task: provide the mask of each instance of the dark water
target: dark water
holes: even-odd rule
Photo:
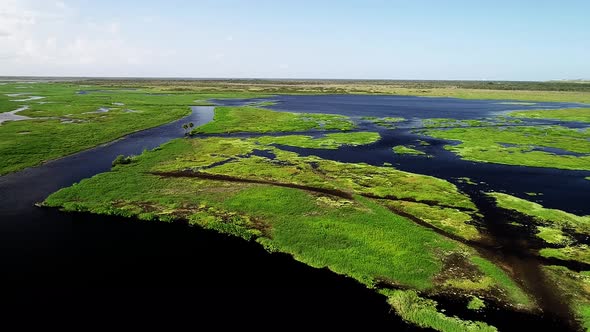
[[[50,320],[60,321],[77,317],[93,321],[122,319],[133,326],[163,324],[167,326],[212,322],[220,326],[255,324],[259,326],[279,322],[286,326],[349,327],[353,324],[397,330],[411,329],[392,313],[383,298],[348,278],[301,264],[286,255],[268,254],[256,244],[176,223],[172,224],[137,222],[119,218],[81,214],[65,214],[53,209],[36,208],[32,205],[58,189],[109,169],[112,160],[118,155],[138,154],[184,134],[180,124],[190,121],[198,125],[211,120],[211,108],[197,108],[190,117],[171,124],[137,133],[110,144],[34,168],[0,178],[0,256],[2,260],[0,279],[5,286],[2,303],[6,314],[51,313]],[[406,130],[381,130],[383,140],[367,146],[342,148],[334,151],[283,147],[303,154],[313,154],[329,159],[380,165],[387,161],[400,169],[441,177],[456,182],[456,177],[467,176],[480,183],[478,189],[502,190],[522,196],[524,192],[542,192],[546,195],[536,197],[546,205],[578,213],[587,213],[590,209],[584,203],[590,182],[584,179],[590,172],[574,172],[465,162],[443,149],[444,141],[421,137]],[[468,101],[443,98],[345,96],[278,96],[280,110],[344,114],[358,116],[379,116],[480,118],[510,109],[537,108],[542,106],[505,105],[487,101]],[[565,326],[558,320],[519,313],[491,307],[489,313],[476,315],[474,319],[482,319],[487,315],[507,318],[491,320],[504,330],[516,330],[521,323],[537,327],[550,326],[561,329]],[[395,155],[390,151],[393,145],[414,143],[419,138],[432,144],[421,148],[435,157],[428,158]],[[445,307],[466,316],[463,304],[446,300]],[[543,103],[542,107],[553,108],[567,105]],[[460,184],[465,191],[475,191]]]
[[[463,187],[457,178],[468,177],[479,185],[474,189],[486,191],[498,191],[513,194],[522,198],[538,202],[547,207],[560,209],[583,215],[590,214],[590,207],[587,203],[590,199],[590,181],[583,179],[590,175],[590,171],[573,171],[548,168],[517,166],[475,162],[458,159],[455,154],[443,148],[449,142],[412,133],[406,129],[381,130],[382,139],[374,144],[352,147],[343,147],[335,150],[317,149],[306,149],[280,145],[281,149],[294,152],[304,156],[313,155],[328,159],[346,162],[362,162],[379,166],[386,162],[391,163],[396,169],[443,178]],[[413,144],[432,157],[402,155],[393,153],[391,148],[396,145],[406,145]],[[526,194],[530,192],[543,193],[543,195],[532,197]],[[429,146],[420,146],[417,140],[428,142]]]
[[[373,144],[354,147],[343,147],[336,150],[306,149],[284,146],[280,148],[306,155],[315,155],[323,158],[347,162],[363,162],[375,165],[381,165],[385,162],[391,163],[398,169],[439,177],[457,183],[458,177],[468,177],[480,184],[479,189],[507,192],[523,198],[539,202],[548,207],[561,209],[578,214],[590,214],[590,205],[585,203],[590,199],[590,181],[584,179],[590,172],[482,163],[461,160],[454,154],[442,148],[450,141],[431,138],[415,133],[416,126],[420,127],[420,123],[412,120],[433,118],[476,119],[488,119],[512,110],[569,108],[589,106],[575,103],[537,102],[532,105],[509,104],[509,100],[470,100],[439,97],[352,95],[281,95],[270,98],[221,100],[215,102],[225,105],[241,105],[266,101],[274,101],[276,105],[268,106],[274,110],[295,112],[340,114],[357,118],[363,116],[388,117],[403,117],[411,121],[397,124],[400,129],[390,130],[365,122],[361,123],[358,130],[379,131],[382,137],[380,141]],[[432,158],[394,154],[391,150],[394,145],[412,145],[432,156]],[[550,121],[534,119],[523,119],[521,125],[557,124],[577,129],[588,128],[588,124],[560,121]],[[558,154],[574,154],[558,149],[537,147],[536,149]],[[544,196],[530,197],[526,192],[542,192]],[[429,142],[429,146],[420,146],[418,140]],[[309,132],[314,136],[322,133]]]
[[[439,97],[391,96],[366,95],[280,95],[270,98],[221,100],[216,100],[219,104],[228,105],[240,105],[263,101],[273,101],[277,103],[269,107],[275,110],[312,113],[330,113],[356,117],[363,116],[418,118],[441,118],[472,119],[493,116],[511,110],[544,109],[552,109],[584,106],[583,104],[571,103],[538,102],[533,105],[523,105],[505,104],[508,100],[470,100],[453,98]]]

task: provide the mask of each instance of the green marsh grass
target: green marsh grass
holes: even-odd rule
[[[73,83],[37,83],[28,85],[28,89],[16,89],[17,84],[0,85],[0,96],[12,93],[24,92],[46,97],[41,100],[26,102],[14,102],[0,97],[0,107],[2,111],[11,111],[23,105],[30,105],[29,109],[18,114],[32,117],[32,120],[3,122],[0,126],[0,175],[17,171],[90,148],[116,139],[130,133],[164,124],[188,115],[191,111],[189,106],[199,104],[194,102],[198,99],[203,100],[222,97],[253,97],[258,95],[243,93],[192,94],[182,93],[173,93],[164,95],[152,94],[153,90],[140,90],[102,89],[84,94],[76,93],[82,90],[93,90]],[[102,107],[110,108],[109,112],[101,113],[92,113]],[[137,112],[125,112],[126,108]]]
[[[278,161],[262,161],[256,156],[244,157],[245,152],[264,147],[252,140],[217,138],[202,139],[177,139],[134,158],[133,163],[114,166],[110,172],[100,174],[57,192],[47,198],[43,205],[58,207],[68,211],[83,211],[152,220],[170,221],[184,219],[195,225],[257,241],[269,250],[289,253],[296,259],[314,267],[327,267],[337,273],[350,276],[371,288],[383,283],[427,292],[452,290],[469,294],[474,291],[470,288],[452,287],[438,281],[440,276],[452,277],[456,285],[461,285],[461,275],[451,276],[446,270],[454,268],[443,263],[445,257],[454,254],[464,255],[474,262],[471,266],[487,281],[475,290],[478,294],[500,290],[507,296],[502,300],[512,303],[522,303],[522,295],[512,288],[517,287],[502,270],[479,256],[474,250],[394,213],[375,199],[361,196],[354,191],[370,191],[375,190],[354,184],[360,174],[374,173],[382,178],[372,182],[374,186],[381,184],[390,191],[399,184],[405,192],[403,183],[408,176],[415,186],[412,190],[435,192],[430,186],[449,191],[440,197],[454,196],[453,201],[458,202],[462,196],[452,184],[439,179],[367,165],[343,164],[316,158],[309,159],[266,146],[277,155]],[[197,168],[228,158],[244,159],[228,167],[231,162],[205,169],[209,172],[239,177],[248,176],[281,181],[297,179],[296,171],[302,172],[301,178],[313,178],[305,183],[311,187],[328,182],[324,177],[313,179],[314,168],[303,167],[310,161],[316,162],[321,172],[341,181],[332,184],[337,188],[350,190],[352,196],[345,198],[315,191],[284,187],[270,184],[206,179],[187,176],[180,177],[152,174],[156,170],[185,170],[193,161]],[[410,192],[410,196],[421,197]]]
[[[437,301],[426,299],[421,297],[413,290],[404,291],[400,290],[384,292],[388,297],[388,301],[390,304],[403,319],[424,328],[431,328],[438,331],[446,331],[450,332],[461,331],[487,331],[485,332],[497,331],[496,328],[480,321],[469,321],[454,317],[447,316],[437,310]]]
[[[570,238],[564,234],[563,230],[553,227],[537,226],[538,233],[535,235],[547,243],[552,244],[567,244],[570,242]]]
[[[459,141],[457,145],[448,145],[444,147],[457,154],[463,159],[482,162],[539,167],[547,167],[577,170],[590,170],[590,131],[580,131],[559,126],[531,127],[521,126],[517,127],[483,127],[440,129],[429,129],[422,132],[427,135],[436,138]],[[580,156],[568,155],[560,155],[548,152],[534,150],[535,147],[544,147],[561,149],[570,152],[584,154]]]
[[[385,201],[382,203],[396,211],[400,211],[408,214],[418,219],[439,229],[467,240],[479,240],[482,236],[477,228],[469,223],[472,219],[471,215],[458,209],[439,207],[415,202],[397,201]]]
[[[560,210],[546,208],[537,203],[529,201],[511,195],[495,192],[487,194],[495,199],[498,206],[505,209],[516,211],[531,217],[544,224],[547,226],[558,227],[565,227],[573,229],[581,233],[590,234],[590,216],[580,216]]]
[[[473,296],[468,303],[467,307],[469,310],[473,310],[478,311],[482,309],[486,306],[484,301],[479,298],[475,296]]]
[[[507,115],[514,117],[519,118],[546,119],[550,119],[567,121],[580,122],[590,122],[590,108],[571,108],[567,109],[547,110],[532,110],[512,112]]]
[[[214,121],[194,129],[193,133],[204,134],[229,133],[242,132],[254,132],[258,133],[300,131],[305,131],[313,129],[332,130],[350,130],[356,127],[346,116],[326,114],[298,113],[279,112],[267,109],[247,106],[240,107],[216,107],[215,112]]]
[[[392,149],[396,154],[409,155],[426,155],[426,153],[424,152],[411,147],[401,145],[397,145],[392,148]]]
[[[505,209],[516,211],[532,218],[537,224],[538,231],[536,236],[542,239],[549,244],[560,247],[542,248],[538,253],[544,257],[555,258],[563,260],[571,260],[580,262],[590,264],[590,250],[586,244],[577,244],[575,240],[563,231],[568,230],[587,235],[590,234],[590,216],[580,216],[560,210],[544,208],[542,205],[509,195],[501,193],[488,193],[488,195],[494,198],[498,206]]]
[[[582,244],[582,245],[571,246],[567,246],[560,248],[544,248],[539,251],[539,253],[542,257],[555,258],[563,260],[572,260],[588,264],[590,264],[590,248],[586,245]]]
[[[266,136],[257,138],[257,141],[265,145],[272,144],[286,145],[305,148],[328,149],[336,149],[344,145],[355,146],[370,144],[376,142],[381,138],[378,132],[348,132],[346,133],[332,133],[316,138],[309,136],[298,135],[276,136]]]
[[[590,274],[588,271],[576,272],[561,266],[543,266],[543,270],[545,274],[556,286],[570,304],[574,312],[574,314],[580,325],[585,331],[590,330]]]
[[[396,127],[395,124],[401,122],[406,121],[406,119],[401,117],[384,117],[378,118],[380,117],[364,116],[366,117],[361,117],[361,121],[362,120],[368,121],[376,125],[386,128],[393,129]]]

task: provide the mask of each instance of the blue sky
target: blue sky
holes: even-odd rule
[[[220,0],[216,1],[50,0],[0,0],[0,75],[207,77],[314,78],[437,79],[481,79],[536,80],[590,78],[590,1],[576,0],[550,1],[538,0],[502,1],[425,0],[355,1],[268,1],[258,0],[238,1]]]

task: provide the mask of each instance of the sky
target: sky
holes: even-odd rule
[[[0,76],[83,76],[138,77],[390,79],[546,80],[559,79],[590,79],[590,1],[586,0],[468,0],[339,0],[284,0],[280,1],[250,0],[183,1],[117,0],[0,0]]]

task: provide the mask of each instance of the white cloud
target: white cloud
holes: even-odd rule
[[[95,23],[82,16],[75,10],[62,1],[48,2],[37,0],[0,0],[0,39],[2,43],[0,50],[0,73],[7,75],[85,75],[100,74],[99,70],[108,70],[112,71],[127,65],[147,65],[169,54],[170,50],[161,53],[139,46],[124,38],[124,27],[117,20]]]
[[[66,4],[62,1],[56,1],[55,4],[56,7],[61,9],[65,9],[67,8]]]
[[[14,36],[20,32],[27,29],[36,23],[36,13],[19,7],[17,2],[12,0],[3,0],[0,4],[0,34],[6,37],[10,37]]]

